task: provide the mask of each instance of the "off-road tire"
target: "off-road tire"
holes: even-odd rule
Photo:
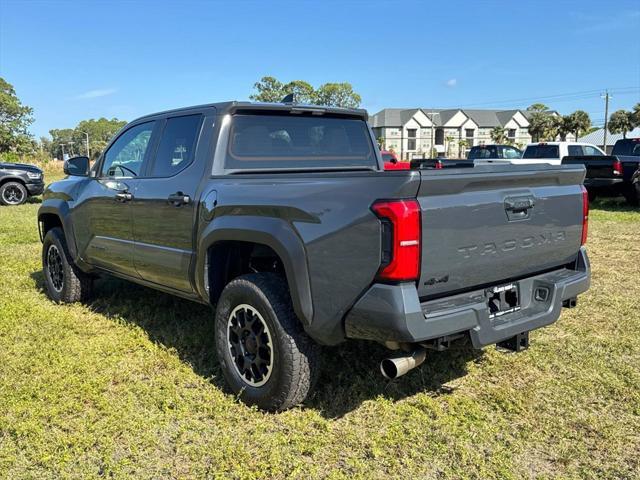
[[[28,197],[28,192],[26,188],[22,183],[14,181],[10,181],[5,183],[0,186],[0,204],[7,206],[16,206],[25,203]],[[13,191],[17,196],[12,195]],[[16,198],[15,200],[11,200],[11,198]]]
[[[630,205],[636,207],[640,205],[640,184],[633,184],[625,191],[624,195],[626,202]]]
[[[78,269],[75,265],[69,253],[64,234],[61,228],[55,227],[47,232],[43,241],[42,256],[43,271],[47,295],[54,301],[58,303],[72,303],[81,301],[85,301],[90,297],[92,289],[92,278],[88,275]],[[59,257],[59,268],[56,270],[61,271],[61,283],[59,276],[52,272],[49,263],[49,259],[55,259],[56,253]]]
[[[230,388],[246,404],[255,405],[262,409],[272,411],[282,411],[303,402],[311,391],[318,377],[320,368],[320,347],[305,332],[293,309],[290,295],[286,282],[281,276],[271,273],[254,273],[241,276],[231,281],[222,292],[216,308],[215,323],[216,351],[225,378]],[[253,387],[242,377],[231,353],[230,327],[232,314],[240,305],[248,305],[257,311],[268,328],[272,347],[272,359],[271,372],[263,385]]]

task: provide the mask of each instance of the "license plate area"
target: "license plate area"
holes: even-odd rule
[[[487,303],[489,314],[489,318],[492,319],[520,310],[520,295],[518,283],[509,283],[511,284],[502,285],[489,288],[486,291]]]

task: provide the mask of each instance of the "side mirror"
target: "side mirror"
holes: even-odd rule
[[[63,170],[66,175],[77,176],[88,176],[89,172],[89,158],[85,156],[79,156],[66,160],[64,163]]]

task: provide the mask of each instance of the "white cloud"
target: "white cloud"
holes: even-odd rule
[[[456,86],[457,84],[457,79],[455,78],[453,78],[446,81],[446,86],[452,88]]]
[[[90,99],[97,98],[107,96],[115,93],[117,90],[113,88],[109,88],[105,89],[97,89],[88,91],[78,95],[73,98],[77,100]]]

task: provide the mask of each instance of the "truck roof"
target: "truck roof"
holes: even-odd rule
[[[588,145],[593,146],[593,144],[582,142],[560,141],[547,141],[543,142],[533,142],[526,145],[526,147],[538,145]]]
[[[284,111],[296,111],[300,113],[309,112],[314,112],[317,114],[327,113],[337,115],[360,118],[364,120],[368,120],[368,112],[364,109],[355,109],[317,105],[313,105],[294,103],[272,103],[241,101],[227,101],[177,108],[148,114],[135,119],[134,122],[144,119],[178,113],[207,108],[215,108],[220,115],[229,113],[232,114],[238,111],[245,110]]]

